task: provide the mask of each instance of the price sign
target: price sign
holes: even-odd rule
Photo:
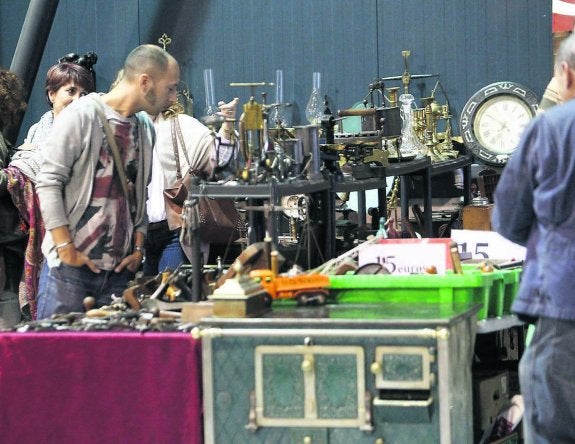
[[[386,267],[391,274],[424,274],[428,268],[432,266],[436,268],[438,274],[443,274],[448,270],[453,269],[453,263],[451,253],[452,239],[422,238],[424,239],[383,239],[379,242],[367,245],[359,251],[358,262],[360,266],[370,263],[378,263]]]
[[[526,253],[526,248],[510,241],[493,231],[463,230],[451,230],[451,238],[457,243],[459,251],[461,255],[470,254],[472,259],[484,259],[513,260],[520,261],[525,259]]]

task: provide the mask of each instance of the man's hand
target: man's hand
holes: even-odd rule
[[[80,267],[84,265],[88,266],[93,273],[100,273],[99,269],[93,261],[87,256],[77,250],[73,242],[69,229],[67,225],[62,225],[64,226],[57,227],[51,230],[51,234],[53,239],[57,254],[62,263],[75,267]],[[57,248],[59,244],[61,247]]]
[[[100,273],[100,269],[96,265],[89,257],[84,254],[80,252],[75,248],[74,244],[70,244],[65,246],[58,249],[58,256],[62,263],[74,267],[80,267],[84,265],[88,266],[92,272],[96,273]]]
[[[121,272],[125,268],[134,273],[138,271],[142,262],[143,258],[143,253],[139,250],[137,250],[130,255],[126,256],[114,270],[117,273]]]
[[[236,113],[237,104],[239,103],[239,98],[234,98],[234,99],[227,103],[220,101],[218,103],[219,111],[218,115],[219,114],[223,116],[227,119],[235,119]]]
[[[231,102],[225,103],[222,101],[218,102],[218,106],[220,110],[218,114],[225,117],[226,121],[223,122],[219,131],[220,136],[226,140],[231,141],[233,136],[234,124],[233,120],[235,119],[237,105],[239,101],[239,98],[234,98]]]

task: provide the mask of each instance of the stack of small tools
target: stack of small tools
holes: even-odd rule
[[[73,312],[53,315],[50,319],[37,320],[18,324],[10,330],[19,332],[36,331],[134,331],[189,332],[195,325],[191,323],[182,323],[180,310],[183,302],[187,300],[191,293],[188,283],[191,275],[181,267],[173,271],[168,270],[152,278],[139,278],[131,282],[121,297],[114,297],[110,305],[95,308],[95,299],[90,296],[83,299],[85,312]]]

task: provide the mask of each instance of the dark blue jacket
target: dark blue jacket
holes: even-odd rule
[[[554,107],[534,119],[525,129],[518,147],[504,169],[495,192],[495,205],[493,217],[493,227],[502,235],[512,241],[527,247],[527,256],[519,291],[512,308],[518,314],[533,317],[541,316],[575,321],[575,99],[564,104]]]

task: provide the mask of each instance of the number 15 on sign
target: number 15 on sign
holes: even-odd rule
[[[465,258],[465,253],[471,254],[472,259],[523,260],[525,259],[526,251],[525,247],[516,244],[506,239],[494,231],[466,230],[451,230],[451,238],[457,243],[460,254]]]

